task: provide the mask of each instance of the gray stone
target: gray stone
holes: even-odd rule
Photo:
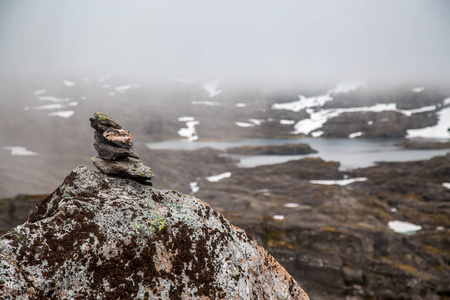
[[[132,148],[132,142],[131,137],[128,131],[121,129],[116,129],[111,127],[102,134],[105,138],[105,139],[114,144],[120,147],[124,147],[129,149]]]
[[[154,176],[152,172],[150,167],[146,166],[142,161],[130,157],[120,160],[106,160],[96,156],[91,159],[96,167],[102,172],[108,175],[124,177],[132,179],[140,183],[148,185],[152,185],[150,181]]]
[[[129,157],[139,159],[138,154],[134,150],[132,146],[132,141],[128,131],[121,129],[121,127],[118,123],[107,116],[102,114],[107,121],[104,121],[105,124],[100,123],[99,118],[101,117],[91,118],[90,117],[91,125],[95,130],[94,135],[94,147],[97,151],[100,158],[111,160],[120,160]],[[116,124],[115,127],[107,127],[111,124]],[[95,113],[94,116],[95,116],[100,113]]]
[[[0,238],[0,299],[294,299],[305,300],[310,299],[299,285],[273,257],[242,229],[233,226],[219,213],[195,197],[184,195],[175,191],[160,190],[134,183],[128,179],[108,176],[99,172],[92,172],[80,166],[69,175],[61,186],[39,204],[27,222],[12,229]]]

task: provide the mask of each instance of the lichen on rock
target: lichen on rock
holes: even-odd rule
[[[298,299],[310,299],[298,284],[272,256],[244,231],[231,225],[223,216],[195,197],[168,190],[158,190],[126,178],[108,176],[100,172],[92,172],[80,166],[69,175],[61,186],[39,204],[27,222],[12,229],[0,239],[0,297],[9,295],[15,299],[76,299]]]

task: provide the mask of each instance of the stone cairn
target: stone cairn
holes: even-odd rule
[[[99,154],[92,158],[94,165],[103,173],[114,176],[126,177],[146,185],[153,185],[150,181],[154,175],[153,174],[150,167],[146,166],[143,162],[139,160],[137,153],[133,150],[133,146],[129,131],[124,130],[121,125],[110,117],[100,112],[95,112],[93,118],[90,117],[91,127],[95,129],[94,138],[94,147]]]

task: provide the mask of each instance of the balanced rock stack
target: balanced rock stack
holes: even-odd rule
[[[110,117],[100,112],[94,112],[94,118],[90,118],[91,127],[95,129],[94,138],[95,139],[94,146],[99,155],[92,158],[94,165],[102,172],[108,175],[124,177],[132,179],[140,183],[148,185],[152,185],[150,181],[154,175],[153,174],[150,167],[146,166],[143,162],[139,160],[137,153],[133,150],[133,146],[129,131],[124,130],[121,125]]]

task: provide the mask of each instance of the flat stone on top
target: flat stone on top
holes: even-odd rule
[[[111,160],[106,160],[96,156],[91,159],[96,167],[103,173],[108,175],[124,177],[129,178],[143,184],[152,185],[150,181],[154,176],[150,168],[141,161],[130,157],[120,160],[113,161]]]

